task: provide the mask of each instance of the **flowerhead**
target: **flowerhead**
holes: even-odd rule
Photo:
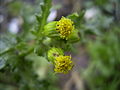
[[[73,24],[75,23],[72,21],[70,21],[72,20],[64,17],[62,17],[59,21],[55,21],[51,22],[44,26],[44,29],[42,33],[46,36],[53,39],[57,39],[60,38],[65,39],[69,42],[71,43],[75,43],[75,42],[79,41],[80,37],[79,39],[78,31]]]
[[[73,66],[73,62],[71,60],[71,56],[61,56],[63,55],[56,57],[55,63],[55,67],[54,71],[58,73],[62,73],[66,74],[67,73],[71,70]]]
[[[48,60],[54,63],[55,58],[61,55],[64,55],[63,50],[60,48],[56,48],[55,47],[51,48],[48,52]]]
[[[66,41],[74,29],[73,21],[70,20],[70,19],[63,17],[57,22],[56,26],[56,30],[60,33],[59,34],[62,39],[66,39]]]

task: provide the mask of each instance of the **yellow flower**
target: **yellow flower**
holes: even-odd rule
[[[62,17],[61,20],[58,21],[56,25],[56,29],[59,33],[61,38],[66,39],[67,40],[69,36],[72,32],[74,29],[73,21],[71,21],[71,20],[64,17]]]
[[[61,56],[63,55],[56,57],[55,63],[55,67],[54,71],[58,73],[62,73],[66,74],[67,73],[71,70],[73,66],[73,62],[71,60],[71,56]]]

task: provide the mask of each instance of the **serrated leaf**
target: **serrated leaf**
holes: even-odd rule
[[[38,26],[38,37],[40,35],[42,30],[43,30],[44,26],[47,22],[47,18],[49,14],[51,5],[51,0],[44,0],[44,4],[40,4],[42,12],[41,10],[41,13],[38,15],[36,15],[36,19],[37,19],[39,25]]]
[[[35,15],[38,22],[40,22],[40,17],[42,16],[38,15]]]
[[[80,24],[83,19],[83,17],[85,13],[83,10],[82,12],[78,13],[74,13],[68,16],[67,17],[73,21],[74,21],[74,23],[76,27],[80,27]]]
[[[0,69],[1,69],[5,66],[6,60],[2,57],[0,57]]]
[[[75,17],[79,17],[78,13],[74,13],[72,14],[66,17],[68,17],[68,18],[73,20],[77,18]]]

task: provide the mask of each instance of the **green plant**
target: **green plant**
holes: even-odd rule
[[[120,74],[119,69],[120,69],[119,64],[120,66],[120,39],[119,41],[120,36],[119,36],[120,34],[119,27],[115,26],[111,28],[110,31],[109,31],[102,35],[102,37],[100,36],[96,38],[96,41],[89,41],[87,47],[88,45],[88,51],[90,55],[90,61],[91,59],[89,66],[88,65],[89,69],[88,67],[83,74],[85,78],[85,79],[88,83],[91,90],[119,90],[120,82],[120,76],[119,78]]]
[[[51,61],[47,55],[49,50],[53,47],[59,48],[61,49],[61,53],[57,57],[53,55],[51,56],[53,60],[52,61],[53,66],[55,67],[55,71],[61,73],[68,73],[68,71],[72,69],[73,65],[71,60],[71,56],[65,56],[64,53],[65,51],[69,51],[73,43],[79,41],[78,31],[74,27],[76,24],[73,26],[73,22],[69,19],[64,17],[64,20],[62,22],[58,21],[56,21],[56,25],[51,26],[53,25],[50,24],[55,22],[51,22],[47,24],[47,18],[49,14],[51,6],[51,0],[44,0],[44,3],[40,5],[41,7],[41,13],[36,15],[36,19],[37,21],[34,27],[35,28],[30,29],[30,24],[27,23],[27,19],[23,26],[26,31],[24,31],[18,35],[19,36],[9,34],[1,35],[0,42],[2,45],[0,48],[0,81],[3,85],[6,84],[13,86],[10,88],[16,88],[22,90],[51,90],[51,88],[56,90],[58,88],[54,85],[55,83],[56,77],[52,69],[48,70],[48,67],[50,67],[50,63],[47,61]],[[60,35],[58,30],[57,29],[61,29],[60,30],[64,29],[64,32],[60,31]],[[69,24],[69,27],[66,27],[65,24]],[[62,25],[59,27],[57,27],[57,24]],[[79,15],[76,16],[73,17],[79,17]],[[53,28],[56,28],[55,32]],[[49,31],[50,33],[52,35],[49,35]],[[66,32],[65,28],[67,28]],[[54,32],[56,33],[54,36]],[[60,67],[59,63],[61,63]],[[51,32],[49,30],[50,28]],[[64,60],[67,59],[67,61]],[[58,68],[61,67],[61,69]],[[59,49],[58,52],[59,54]]]

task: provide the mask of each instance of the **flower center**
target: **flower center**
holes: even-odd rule
[[[56,30],[60,33],[60,37],[67,40],[69,36],[74,28],[73,24],[73,20],[72,22],[71,20],[64,17],[62,17],[61,20],[58,21],[56,26]]]
[[[72,69],[73,65],[73,62],[71,60],[71,56],[59,56],[57,57],[56,58],[55,63],[55,67],[54,71],[60,73],[68,73],[68,71]]]

